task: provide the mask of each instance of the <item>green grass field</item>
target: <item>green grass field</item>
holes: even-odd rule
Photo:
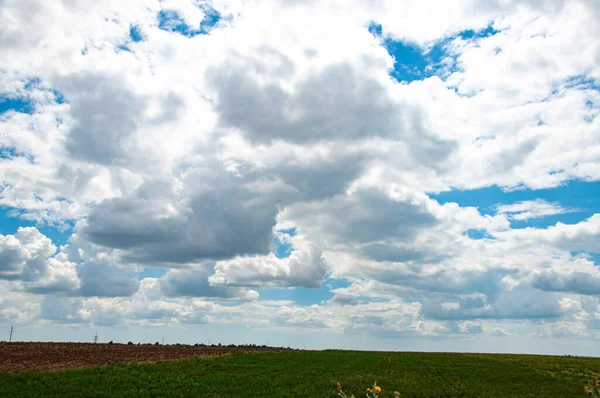
[[[394,389],[400,391],[403,397],[503,397],[520,396],[543,397],[570,397],[585,396],[583,385],[597,377],[600,370],[600,359],[588,358],[512,355],[430,353],[390,353],[337,351],[301,352],[235,354],[210,358],[196,358],[152,364],[132,364],[49,373],[28,372],[14,375],[0,373],[0,395],[8,397],[39,397],[60,396],[83,397],[155,397],[159,396],[182,397],[336,397],[336,382],[341,381],[346,393],[364,397],[365,388],[371,385],[375,379],[383,389],[382,397],[392,397]]]

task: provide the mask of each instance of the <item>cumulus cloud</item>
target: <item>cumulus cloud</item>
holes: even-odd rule
[[[114,259],[105,253],[100,253],[81,262],[69,256],[70,246],[63,246],[57,251],[51,240],[41,233],[34,227],[20,227],[15,235],[1,236],[0,258],[3,266],[2,279],[12,280],[20,283],[20,289],[37,294],[64,294],[74,296],[130,296],[137,291],[139,283],[137,276],[133,271],[120,268],[114,264]]]
[[[429,211],[426,197],[407,192],[389,193],[376,189],[361,188],[349,194],[341,195],[325,201],[308,203],[302,203],[288,209],[285,214],[285,218],[296,224],[301,231],[309,236],[319,236],[319,240],[325,240],[331,247],[348,244],[355,245],[384,242],[385,240],[411,242],[423,228],[435,226],[438,222],[437,218]]]
[[[217,109],[222,125],[239,129],[253,140],[260,141],[283,140],[294,142],[334,140],[353,140],[362,138],[387,137],[406,142],[413,156],[430,156],[433,162],[445,157],[452,150],[452,145],[432,136],[413,115],[419,111],[412,106],[394,101],[385,86],[370,75],[361,64],[357,67],[349,64],[332,65],[302,80],[286,90],[276,82],[259,84],[259,79],[282,78],[290,79],[294,71],[294,64],[283,55],[264,48],[250,60],[237,56],[226,62],[226,68],[220,66],[207,71],[209,84],[213,85],[217,93]]]
[[[43,235],[34,227],[20,227],[14,235],[0,235],[0,278],[24,282],[27,288],[33,291],[69,291],[77,288],[79,284],[75,268],[76,264],[69,261],[66,254],[61,251],[57,254],[57,249],[50,239]]]
[[[595,295],[600,294],[600,275],[597,273],[594,274],[582,272],[574,272],[566,274],[563,274],[552,271],[550,272],[544,272],[536,273],[533,278],[532,286],[538,289],[546,291],[567,292],[571,292],[588,295]]]
[[[3,278],[22,278],[28,280],[37,279],[38,275],[44,272],[46,267],[46,259],[55,253],[56,249],[51,240],[43,235],[35,228],[20,228],[15,235],[2,236],[2,248],[1,252],[2,274]]]
[[[107,296],[111,297],[120,296],[130,296],[138,290],[139,282],[137,275],[132,275],[124,269],[121,269],[114,264],[109,256],[100,254],[83,262],[78,268],[77,273],[81,281],[81,286],[74,294],[85,296]]]
[[[78,323],[85,322],[83,316],[82,307],[83,303],[81,299],[74,299],[66,297],[46,296],[42,302],[40,307],[41,311],[41,318],[49,320],[59,323]]]
[[[499,196],[494,215],[484,214],[480,209],[432,200],[432,193],[497,186],[506,190],[562,187],[570,180],[599,181],[600,42],[596,23],[600,10],[595,1],[421,2],[406,4],[385,0],[366,3],[271,1],[244,2],[220,0],[208,4],[182,0],[156,2],[107,0],[100,5],[26,0],[3,2],[1,9],[0,99],[23,100],[29,105],[0,114],[0,204],[20,219],[61,228],[72,237],[61,247],[30,226],[0,237],[0,320],[70,323],[153,325],[172,323],[238,323],[281,330],[325,330],[352,335],[368,334],[380,337],[463,336],[479,334],[593,337],[598,317],[598,271],[592,253],[600,252],[600,214],[572,224],[558,223],[550,227],[514,229],[515,223],[575,211],[562,203],[539,199],[508,203]],[[305,307],[290,300],[270,301],[259,298],[258,289],[329,289],[322,281],[333,281],[332,298]],[[282,230],[293,231],[282,244],[289,245],[289,257],[276,256],[274,243]],[[164,277],[139,279],[144,267],[165,267]],[[398,49],[404,48],[424,61],[422,68]],[[404,82],[400,72],[408,70],[421,79]],[[216,25],[206,28],[206,17],[223,16]],[[573,50],[575,42],[588,51]],[[380,25],[380,35],[368,30]]]
[[[600,214],[595,214],[585,220],[575,224],[567,224],[559,222],[545,229],[537,228],[518,229],[507,231],[501,231],[494,234],[500,238],[512,241],[521,245],[534,243],[550,245],[559,249],[571,251],[585,251],[597,253],[600,252]]]
[[[314,288],[321,287],[327,268],[321,257],[323,252],[317,247],[309,243],[300,241],[302,237],[292,238],[293,251],[288,258],[278,258],[272,253],[266,256],[238,257],[228,260],[216,262],[214,274],[208,280],[215,285],[289,287],[296,286]]]
[[[264,198],[247,185],[248,181],[219,168],[199,168],[188,173],[182,182],[184,186],[180,192],[176,192],[172,184],[143,183],[132,195],[103,201],[93,207],[82,232],[90,241],[108,247],[128,250],[124,257],[131,260],[145,262],[184,263],[198,260],[228,258],[239,254],[255,254],[268,252],[277,213],[277,204],[268,198]]]
[[[200,267],[200,268],[181,270],[172,269],[164,277],[160,279],[160,286],[165,295],[172,297],[205,297],[217,299],[228,299],[244,301],[249,300],[256,300],[259,296],[256,291],[247,289],[224,286],[216,286],[210,283],[211,267]]]
[[[144,98],[139,96],[127,89],[125,82],[114,77],[99,75],[72,75],[67,78],[62,78],[55,82],[55,87],[63,93],[70,104],[70,114],[73,119],[73,126],[67,137],[65,147],[74,158],[106,165],[116,165],[126,163],[130,157],[137,156],[139,149],[135,144],[135,135],[138,124],[142,122],[143,115],[146,105]]]

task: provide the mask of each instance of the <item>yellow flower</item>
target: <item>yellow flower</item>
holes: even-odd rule
[[[367,393],[370,393],[371,391],[370,387],[369,389],[368,387],[366,390]]]
[[[592,387],[588,386],[585,386],[585,389],[586,393],[589,393],[587,394],[592,395],[593,389],[592,391]]]
[[[400,397],[400,393],[397,391],[394,392],[394,397],[397,398],[399,398]]]
[[[376,386],[375,389],[376,392],[379,393],[382,391],[380,387],[378,386]]]
[[[341,392],[342,388],[341,383],[338,382],[337,385],[337,391],[340,392]]]

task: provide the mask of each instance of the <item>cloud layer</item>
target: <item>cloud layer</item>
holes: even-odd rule
[[[254,329],[300,333],[316,331],[377,338],[456,339],[479,335],[499,339],[520,336],[598,339],[600,326],[600,214],[592,202],[585,208],[543,196],[551,189],[568,191],[572,180],[588,182],[590,198],[600,177],[600,28],[596,22],[600,10],[595,1],[423,2],[400,6],[392,0],[367,3],[214,0],[108,1],[85,7],[66,0],[54,2],[0,1],[0,54],[0,204],[16,226],[0,235],[0,323],[154,326],[168,324],[244,325]],[[435,199],[438,193],[489,189],[539,191],[535,199],[507,201],[501,194],[489,209]],[[58,231],[65,243],[53,242],[46,231]]]

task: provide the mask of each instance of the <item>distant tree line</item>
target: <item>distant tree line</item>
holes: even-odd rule
[[[205,347],[218,348],[234,348],[257,349],[284,350],[299,350],[294,348],[289,347],[277,346],[273,346],[250,344],[232,344],[224,345],[220,343],[216,344],[206,344],[202,343],[188,344],[177,343],[173,344],[162,344],[158,341],[153,344],[151,343],[134,343],[130,340],[126,345],[138,345],[149,346],[153,345],[158,346],[162,345],[167,346]],[[115,344],[112,340],[107,344]]]

